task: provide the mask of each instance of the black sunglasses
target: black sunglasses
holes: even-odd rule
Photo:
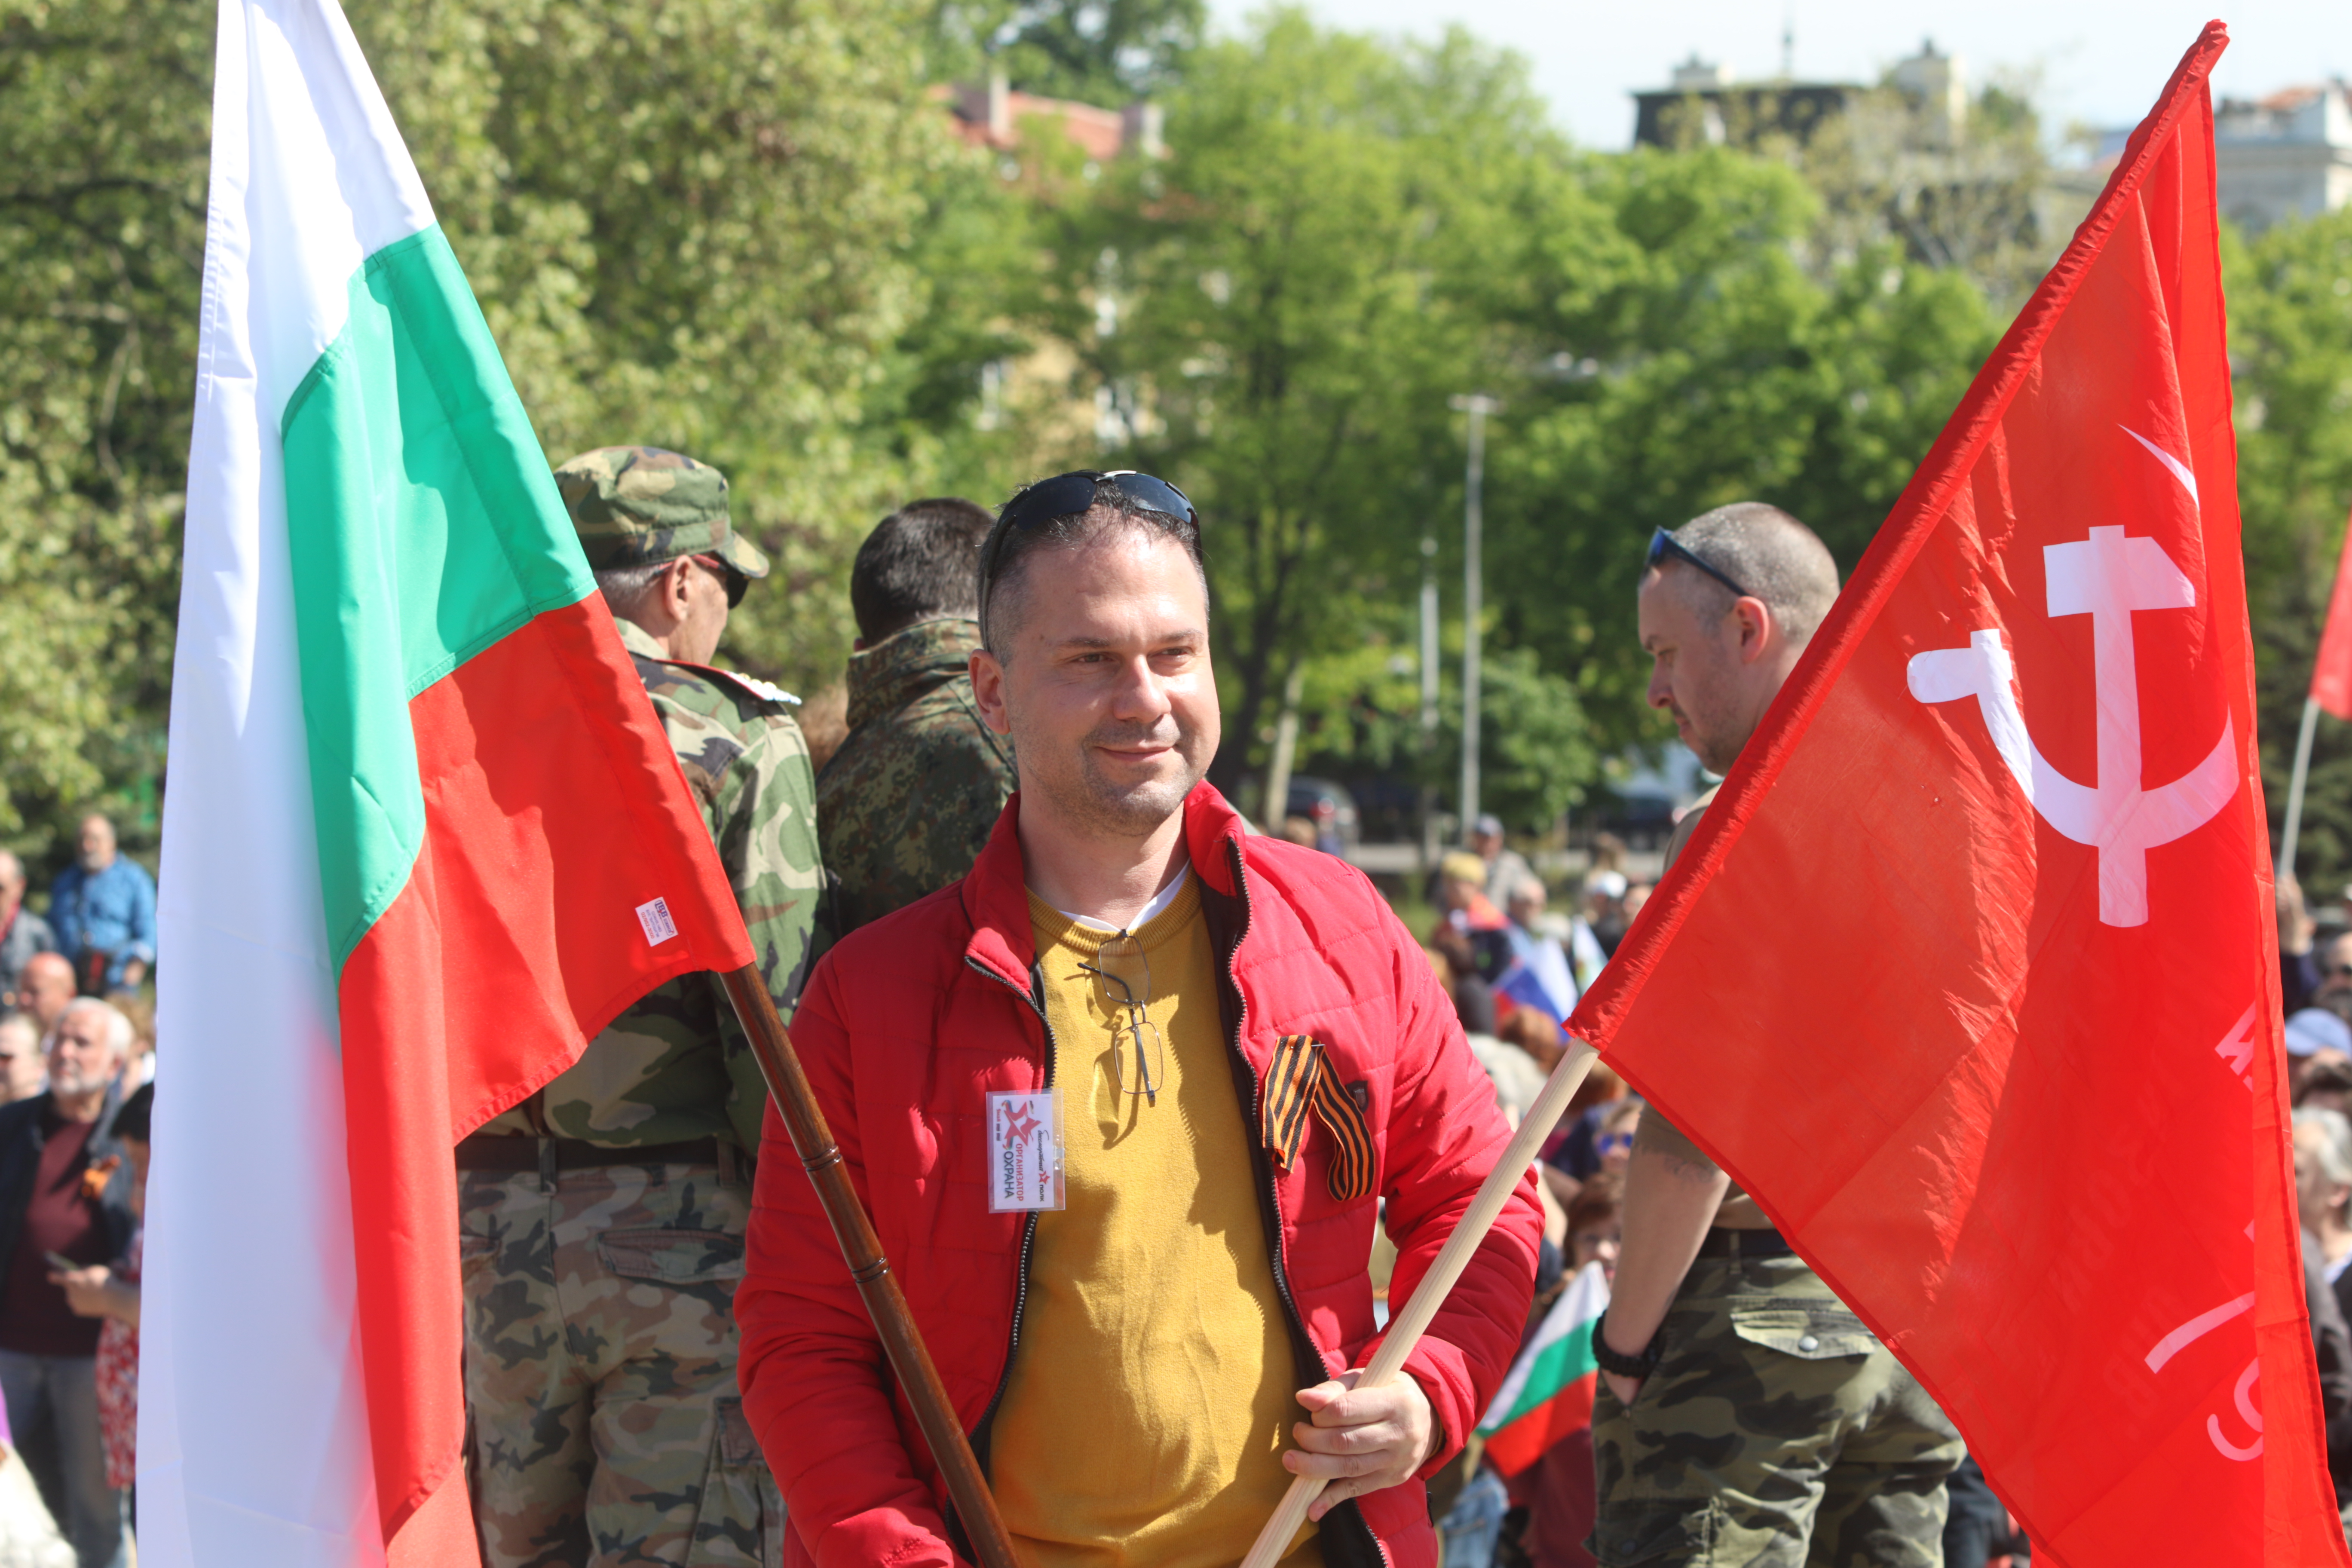
[[[984,622],[989,593],[1012,536],[1043,523],[1084,513],[1093,506],[1098,487],[1107,482],[1141,509],[1174,518],[1198,528],[1197,514],[1188,498],[1173,485],[1150,475],[1131,470],[1102,472],[1079,469],[1027,485],[1005,503],[984,546],[980,567],[981,612]]]
[[[722,576],[728,604],[730,609],[739,606],[747,593],[750,578],[716,553],[703,552],[691,556],[695,562],[719,573]]]
[[[1662,562],[1671,557],[1694,566],[1730,590],[1738,598],[1757,597],[1727,574],[1706,561],[1677,541],[1669,531],[1661,527],[1654,530],[1645,558],[1645,569],[1658,567]]]

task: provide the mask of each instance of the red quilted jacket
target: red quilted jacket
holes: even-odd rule
[[[1221,795],[1203,784],[1185,802],[1187,845],[1223,973],[1223,1010],[1283,1304],[1306,1385],[1366,1361],[1378,1339],[1367,1266],[1377,1213],[1372,1196],[1340,1204],[1327,1187],[1331,1138],[1311,1117],[1300,1156],[1284,1171],[1262,1146],[1259,1095],[1278,1038],[1310,1035],[1369,1116],[1388,1228],[1400,1251],[1391,1289],[1401,1304],[1424,1274],[1507,1141],[1507,1128],[1425,956],[1361,873],[1335,858],[1265,837],[1248,837]],[[1048,1057],[1013,797],[967,879],[849,935],[814,972],[793,1026],[796,1047],[958,1413],[982,1459],[1019,1333],[1034,1215],[988,1211],[984,1094],[1043,1089]],[[771,1107],[738,1307],[743,1405],[786,1497],[795,1563],[946,1567],[953,1562],[944,1488],[893,1379],[823,1212]],[[1541,1219],[1531,1179],[1520,1188],[1409,1362],[1444,1430],[1433,1470],[1456,1453],[1508,1367],[1530,1300]],[[1437,1568],[1440,1550],[1418,1479],[1334,1509],[1320,1529],[1326,1563]]]

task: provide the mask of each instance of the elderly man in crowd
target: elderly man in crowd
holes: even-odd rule
[[[57,952],[58,944],[47,921],[22,905],[27,879],[21,861],[14,853],[0,849],[0,977],[11,982],[35,953]]]
[[[72,963],[82,992],[93,995],[138,985],[155,959],[156,889],[146,868],[119,854],[115,828],[108,817],[92,812],[80,821],[78,861],[61,873],[52,887],[50,915],[59,948]]]
[[[849,598],[859,633],[847,674],[849,734],[821,772],[816,787],[818,826],[824,865],[839,881],[834,905],[838,934],[845,934],[961,878],[976,859],[1015,784],[1011,742],[984,725],[974,704],[968,662],[980,645],[976,594],[978,553],[993,519],[968,500],[932,499],[914,501],[882,521],[861,546],[853,563]]]
[[[45,1043],[78,991],[73,964],[60,952],[35,953],[17,973],[16,983],[16,1005],[32,1016]]]
[[[1422,1479],[1461,1449],[1512,1357],[1530,1296],[1540,1214],[1524,1181],[1394,1384],[1352,1385],[1377,1331],[1368,1262],[1383,1198],[1400,1300],[1414,1289],[1502,1149],[1508,1133],[1425,960],[1363,874],[1334,857],[1255,834],[1202,777],[1220,735],[1197,520],[1175,489],[1141,474],[1071,473],[1030,487],[1006,505],[982,557],[975,698],[992,731],[1013,738],[1022,788],[962,882],[847,936],[819,965],[793,1028],[805,1067],[961,1418],[986,1459],[1006,1524],[1032,1568],[1108,1563],[1229,1564],[1241,1559],[1297,1473],[1331,1479],[1285,1562],[1434,1568],[1438,1551]],[[784,1485],[797,1538],[821,1564],[945,1568],[961,1560],[944,1496],[806,1177],[771,1112],[739,1311],[746,1409]]]
[[[77,1315],[56,1279],[60,1263],[76,1268],[111,1263],[122,1255],[131,1230],[131,1173],[109,1124],[119,1101],[118,1081],[131,1045],[131,1026],[119,1010],[99,1000],[79,997],[68,1005],[53,1031],[47,1091],[0,1108],[0,1383],[11,1430],[22,1436],[47,1423],[54,1434],[62,1507],[55,1507],[82,1568],[110,1568],[122,1542],[122,1493],[108,1485],[94,1372],[100,1322]]]

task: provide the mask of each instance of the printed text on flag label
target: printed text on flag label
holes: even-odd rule
[[[636,907],[635,911],[648,945],[657,946],[677,936],[677,929],[664,899],[656,898]]]

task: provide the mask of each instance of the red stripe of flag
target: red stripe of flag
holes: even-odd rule
[[[461,1456],[464,1403],[454,1142],[573,1063],[589,1039],[639,994],[683,972],[739,967],[752,957],[727,881],[660,723],[601,601],[593,598],[539,616],[418,695],[411,703],[428,832],[407,885],[345,962],[340,994],[361,1333],[382,1510],[392,1563],[430,1568],[477,1560],[466,1489],[451,1480]],[[635,909],[662,897],[680,934],[652,947]]]
[[[1537,1462],[1558,1440],[1590,1426],[1598,1373],[1590,1373],[1560,1388],[1554,1395],[1487,1437],[1484,1452],[1505,1478],[1515,1477]]]

